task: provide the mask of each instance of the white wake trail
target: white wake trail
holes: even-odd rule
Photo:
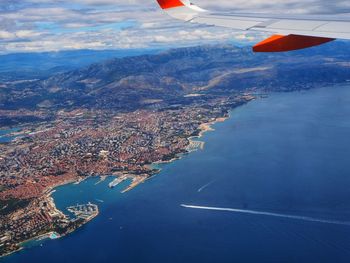
[[[204,185],[197,190],[197,192],[201,192],[202,191],[209,186],[215,182],[217,180],[214,180]]]
[[[284,214],[268,212],[250,210],[240,209],[229,208],[215,207],[202,206],[192,205],[181,204],[181,206],[185,208],[198,209],[204,210],[223,211],[247,214],[260,215],[269,216],[299,220],[322,223],[330,224],[343,225],[350,226],[350,222],[344,221],[331,220],[315,218],[311,217],[304,216],[300,216]]]

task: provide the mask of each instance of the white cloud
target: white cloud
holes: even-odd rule
[[[155,0],[57,0],[1,0],[0,11],[0,52],[38,51],[89,48],[93,49],[136,48],[189,45],[218,41],[256,41],[262,36],[249,33],[237,32],[225,28],[203,27],[188,24],[173,20],[161,11]],[[220,0],[216,1],[208,0],[192,0],[198,5],[211,9],[222,9],[240,12],[291,13],[338,13],[350,11],[350,1],[336,0],[251,0]]]
[[[10,39],[15,37],[15,34],[4,30],[1,30],[0,33],[0,39],[6,39],[4,40]]]

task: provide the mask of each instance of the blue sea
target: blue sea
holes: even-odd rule
[[[11,134],[10,133],[19,131],[21,129],[15,128],[11,128],[13,129],[4,130],[0,130],[0,143],[5,143],[9,142],[15,138],[15,136],[7,136],[7,134]]]
[[[230,117],[226,122],[216,124],[214,132],[206,133],[202,139],[206,142],[204,150],[194,152],[173,163],[161,165],[163,172],[126,194],[119,193],[126,184],[113,189],[106,187],[112,178],[100,183],[98,178],[90,179],[78,185],[69,185],[58,188],[54,195],[58,207],[64,210],[66,206],[90,201],[99,205],[101,215],[72,234],[57,240],[41,241],[41,246],[37,245],[5,258],[3,262],[48,262],[52,263],[73,262],[128,262],[167,263],[190,262],[212,263],[231,262],[322,263],[350,262],[350,87],[330,87],[301,92],[271,94],[268,98],[258,99],[231,112]],[[203,209],[183,208],[181,204],[232,209],[224,211]],[[246,212],[234,212],[235,208]]]

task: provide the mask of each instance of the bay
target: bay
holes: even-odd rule
[[[0,143],[6,143],[11,141],[17,136],[5,136],[8,134],[19,131],[21,129],[15,128],[11,128],[13,129],[4,130],[0,130]]]

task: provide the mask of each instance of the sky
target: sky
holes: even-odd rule
[[[56,51],[78,49],[136,49],[143,48],[148,49],[187,46],[220,42],[221,43],[235,43],[244,44],[255,42],[267,36],[260,33],[240,32],[229,29],[188,24],[168,17],[158,6],[155,0],[20,0],[0,0],[0,53],[31,52]],[[209,10],[218,11],[222,10],[237,12],[286,13],[309,14],[339,14],[350,13],[350,0],[336,0],[214,0],[192,0],[196,4]]]

